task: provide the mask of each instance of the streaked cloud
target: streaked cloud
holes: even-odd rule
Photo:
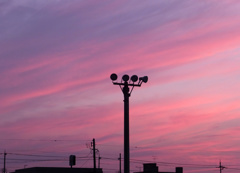
[[[118,154],[123,151],[123,98],[120,88],[112,85],[109,77],[111,73],[137,75],[141,76],[149,75],[149,82],[140,88],[135,88],[130,99],[131,159],[190,164],[196,164],[200,162],[207,165],[217,165],[220,158],[225,167],[239,161],[239,141],[237,135],[239,131],[240,96],[238,92],[240,84],[239,76],[240,59],[239,2],[234,0],[224,1],[150,1],[64,1],[60,0],[48,1],[13,1],[0,2],[0,103],[1,129],[4,133],[0,137],[2,143],[1,149],[9,152],[36,153],[50,153],[54,155],[76,153],[80,156],[91,155],[88,146],[90,141],[95,137],[101,156],[116,158],[116,160],[102,160],[103,169],[116,169]],[[193,168],[183,164],[184,172],[210,171],[210,168]],[[67,162],[52,162],[53,166],[68,166]],[[35,166],[44,166],[43,162],[28,163],[28,167]],[[9,164],[9,171],[16,167],[22,168],[22,164]],[[160,167],[164,171],[173,171],[175,166]],[[133,161],[131,169],[136,170],[135,166],[141,166]],[[90,167],[92,163],[86,162],[85,166]]]

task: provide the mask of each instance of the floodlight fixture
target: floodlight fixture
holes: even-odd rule
[[[139,81],[145,82],[143,83],[147,83],[148,79],[148,76],[143,76],[145,77],[141,77],[140,76]]]
[[[132,77],[131,75],[131,80],[132,82],[136,82],[138,80],[138,76],[137,75],[133,75]]]
[[[114,73],[112,73],[110,77],[112,81],[113,81],[117,80],[118,76]]]
[[[125,83],[126,82],[129,80],[129,76],[125,74],[126,75],[123,75],[122,79]]]

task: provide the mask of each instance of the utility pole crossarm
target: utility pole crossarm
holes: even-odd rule
[[[225,167],[221,165],[221,161],[219,162],[219,166],[215,168],[219,168],[220,169],[220,173],[222,173],[222,170],[226,168],[227,167]]]

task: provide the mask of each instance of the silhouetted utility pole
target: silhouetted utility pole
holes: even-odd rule
[[[4,164],[3,173],[6,173],[6,156],[7,154],[5,150],[4,153]]]
[[[118,158],[119,162],[119,173],[121,173],[121,152],[119,155],[119,160]]]
[[[133,83],[138,81],[138,76],[134,75],[131,77],[131,81],[129,81],[129,76],[127,75],[123,75],[122,80],[124,82],[119,83],[115,82],[112,83],[115,85],[119,85],[123,93],[124,97],[124,173],[130,173],[130,162],[129,143],[129,98],[133,89],[135,86],[140,87],[143,82],[145,83],[148,81],[148,77],[147,76],[141,77],[139,79],[138,85]],[[110,77],[112,81],[113,81],[117,80],[117,76],[114,72]],[[129,86],[131,86],[132,87],[130,91]]]
[[[96,173],[96,154],[95,143],[95,139],[93,138],[92,146],[93,148],[93,163],[94,169],[94,173]]]
[[[220,168],[220,173],[222,173],[222,170],[225,168],[227,168],[221,165],[221,160],[219,163],[219,167],[215,167],[218,168]]]

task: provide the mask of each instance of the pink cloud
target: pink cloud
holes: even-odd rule
[[[134,89],[130,102],[131,150],[132,157],[135,158],[154,161],[153,156],[157,155],[157,160],[173,162],[197,163],[201,161],[205,163],[217,164],[220,156],[226,164],[229,159],[235,162],[239,159],[237,155],[239,143],[237,139],[239,107],[238,101],[239,75],[239,14],[236,1],[222,2],[212,2],[192,4],[186,1],[179,2],[177,7],[174,3],[154,2],[137,3],[133,2],[64,2],[34,3],[30,4],[26,2],[14,5],[6,4],[9,8],[3,12],[8,21],[1,18],[6,29],[0,41],[1,69],[0,93],[2,126],[1,130],[5,132],[0,138],[45,139],[51,139],[58,138],[68,140],[77,139],[90,140],[96,138],[102,155],[110,155],[117,158],[123,147],[123,97],[121,91],[117,86],[113,86],[109,78],[110,74],[114,72],[118,74],[120,79],[122,74],[149,75],[149,82],[140,88]],[[55,153],[59,150],[63,153],[81,151],[77,154],[89,154],[89,149],[84,146],[86,142],[64,144],[56,142],[54,146],[47,142],[21,140],[15,142],[3,141],[2,149],[27,151],[29,149]],[[186,167],[186,172],[191,172],[199,170]],[[108,161],[115,165],[119,163],[115,161]]]

